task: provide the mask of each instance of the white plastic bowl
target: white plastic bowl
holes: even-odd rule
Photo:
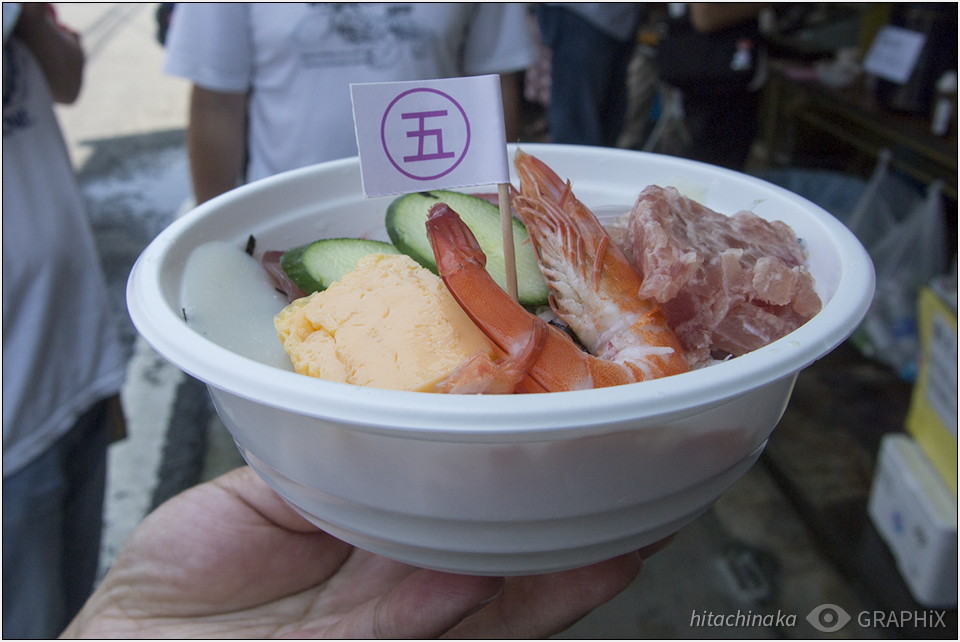
[[[285,249],[317,238],[364,235],[387,240],[382,222],[390,198],[362,199],[357,159],[337,161],[293,171],[244,186],[196,208],[161,233],[143,253],[132,272],[127,292],[130,314],[139,331],[158,352],[187,373],[207,383],[219,413],[249,464],[292,505],[318,526],[359,547],[420,566],[473,574],[531,574],[580,566],[630,551],[673,533],[702,513],[754,463],[785,409],[798,371],[838,346],[856,328],[869,306],[875,285],[872,264],[859,242],[838,220],[810,202],[779,187],[736,172],[671,157],[614,149],[532,144],[522,147],[571,179],[579,199],[598,209],[629,207],[647,184],[670,185],[727,215],[743,209],[790,224],[805,244],[824,310],[797,331],[753,353],[704,369],[660,380],[604,389],[539,395],[471,396],[400,392],[326,382],[260,363],[221,347],[191,329],[182,319],[180,295],[186,258],[201,244],[221,239],[242,248],[252,233],[260,249]]]

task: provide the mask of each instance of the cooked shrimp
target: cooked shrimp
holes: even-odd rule
[[[584,389],[632,383],[648,377],[640,370],[627,364],[601,359],[583,351],[563,332],[530,313],[499,287],[485,269],[486,258],[472,233],[455,212],[445,204],[439,203],[432,207],[427,222],[427,232],[434,250],[440,275],[458,303],[484,333],[504,353],[497,363],[484,361],[481,368],[476,361],[469,361],[463,372],[458,371],[451,379],[450,391],[497,392],[544,392]],[[477,372],[482,372],[482,380],[472,390],[463,380]]]
[[[576,198],[569,183],[562,180],[543,161],[517,150],[515,163],[520,179],[520,194],[513,199],[514,208],[525,225],[537,251],[541,271],[551,290],[550,306],[592,354],[630,369],[638,381],[680,373],[688,369],[681,345],[656,302],[639,296],[642,278],[591,211]]]

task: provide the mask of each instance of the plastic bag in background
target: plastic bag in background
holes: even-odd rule
[[[831,170],[803,168],[767,169],[759,173],[759,177],[791,191],[813,202],[845,223],[849,220],[866,188],[867,181],[859,177]]]
[[[874,300],[866,318],[851,339],[864,354],[890,365],[904,380],[913,381],[916,375],[919,341],[917,329],[917,298],[921,288],[943,273],[946,266],[943,248],[944,225],[940,181],[932,183],[927,189],[925,198],[919,199],[900,214],[885,195],[886,183],[892,180],[889,153],[885,152],[881,156],[874,173],[847,224],[866,247],[875,265],[877,284]]]
[[[882,149],[872,175],[845,222],[867,249],[879,242],[897,223],[901,216],[915,205],[917,199],[912,194],[908,200],[891,203],[888,199],[891,180],[890,167],[892,156],[890,150]]]
[[[877,270],[877,288],[872,308],[851,340],[864,354],[890,365],[906,380],[912,381],[915,375],[918,350],[916,303],[919,289],[944,271],[943,218],[939,184],[930,185],[925,194],[914,182],[891,170],[891,152],[883,150],[869,180],[829,170],[797,168],[764,171],[760,176],[814,202],[842,221],[853,231],[869,252]]]

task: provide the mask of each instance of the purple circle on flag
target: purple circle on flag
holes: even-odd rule
[[[381,123],[381,143],[389,162],[402,174],[414,180],[427,181],[439,178],[452,172],[464,159],[470,144],[470,123],[465,111],[457,101],[442,91],[425,87],[407,90],[394,98],[384,111]]]

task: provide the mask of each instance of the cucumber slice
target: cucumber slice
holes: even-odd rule
[[[402,253],[393,245],[385,242],[353,238],[335,238],[316,241],[285,251],[280,258],[280,266],[291,280],[306,293],[310,293],[323,290],[355,268],[361,257],[376,253],[393,254]]]
[[[487,270],[500,286],[506,290],[506,274],[501,232],[499,208],[492,203],[476,196],[445,190],[435,190],[428,192],[410,193],[395,199],[388,209],[386,216],[386,227],[390,238],[395,246],[425,267],[436,273],[437,269],[433,251],[426,233],[426,222],[429,210],[435,203],[444,202],[457,212],[476,237],[487,258]],[[513,230],[518,286],[518,297],[521,304],[532,306],[543,305],[548,302],[549,291],[540,271],[534,249],[528,238],[526,229],[522,222],[513,218]]]

